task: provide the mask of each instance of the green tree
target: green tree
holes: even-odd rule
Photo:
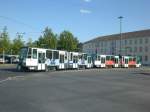
[[[47,27],[46,27],[44,31],[42,36],[39,37],[38,41],[36,41],[37,46],[40,47],[44,47],[54,49],[58,48],[57,47],[57,35],[53,33],[51,29]]]
[[[75,37],[74,37],[72,33],[68,31],[64,31],[60,34],[58,42],[58,49],[70,51],[77,51],[77,46],[79,42],[77,38]]]
[[[17,36],[13,41],[12,46],[12,50],[13,54],[17,55],[18,53],[19,55],[20,48],[24,46],[23,36],[21,35],[17,35]]]
[[[30,47],[35,47],[34,43],[32,42],[32,38],[29,38],[27,43],[25,44]]]
[[[82,52],[83,47],[83,43],[79,42],[81,43],[78,43],[77,47],[77,51],[80,52]]]
[[[39,48],[45,47],[42,45],[46,45],[46,44],[43,37],[41,35],[37,41],[34,41],[34,45],[37,47],[41,47]]]
[[[0,36],[0,49],[1,47],[0,54],[3,52],[3,49],[7,55],[8,54],[10,53],[11,42],[9,38],[9,35],[7,31],[7,27],[5,26],[3,29],[3,31]]]

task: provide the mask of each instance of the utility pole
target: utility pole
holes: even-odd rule
[[[11,50],[11,65],[12,63],[12,48]]]
[[[3,48],[3,65],[5,62],[5,52]]]
[[[124,17],[120,16],[118,18],[120,21],[120,52],[119,52],[121,56],[122,54],[122,20],[123,18]]]
[[[2,47],[3,54],[2,52],[3,56],[3,65],[4,63],[5,58],[4,55],[4,50],[3,46],[0,45],[1,49]],[[0,31],[0,40],[2,40],[3,39],[2,34]]]

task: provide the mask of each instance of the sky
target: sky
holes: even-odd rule
[[[99,36],[109,35],[119,33],[119,21],[118,17],[123,15],[122,24],[122,32],[128,32],[142,30],[146,29],[150,29],[150,13],[149,15],[150,7],[150,0],[0,0],[0,32],[2,32],[3,26],[7,26],[10,38],[13,39],[16,37],[17,32],[21,33],[25,32],[24,37],[25,42],[30,38],[37,40],[42,33],[41,33],[47,26],[52,29],[54,33],[60,34],[62,31],[67,30],[72,32],[74,36],[78,38],[80,42],[85,42],[91,39],[95,38]]]

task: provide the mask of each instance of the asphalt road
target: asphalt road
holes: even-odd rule
[[[150,101],[150,75],[148,70],[146,73],[144,69],[103,69],[99,70],[91,69],[93,70],[69,71],[59,71],[46,73],[44,72],[26,72],[28,73],[17,72],[13,69],[7,70],[9,69],[0,69],[0,75],[5,72],[5,75],[10,74],[16,74],[3,82],[1,79],[0,88],[0,112],[150,112],[150,105],[149,107]]]

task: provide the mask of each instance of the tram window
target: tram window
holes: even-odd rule
[[[82,57],[83,56],[79,55],[79,59],[82,59]]]
[[[125,64],[128,64],[128,59],[125,59]]]
[[[87,54],[83,54],[83,57],[86,61],[87,59]]]
[[[100,61],[100,56],[98,56],[98,61]]]
[[[88,63],[91,63],[91,57],[88,57]]]
[[[140,64],[141,60],[140,62],[140,58],[139,56],[136,60],[137,64]]]
[[[33,57],[33,59],[37,59],[37,49],[33,49],[32,59]]]
[[[48,50],[46,52],[46,58],[51,59],[52,59],[52,51]]]
[[[45,60],[45,54],[44,52],[42,56],[44,57],[42,57],[43,59],[43,63]]]
[[[52,52],[54,53],[53,57],[54,55],[53,59],[59,59],[59,52],[57,51]]]
[[[60,63],[64,63],[64,55],[60,55]]]
[[[67,53],[65,56],[65,60],[67,60]]]
[[[78,56],[76,56],[76,64],[78,61]]]
[[[115,60],[113,56],[111,56],[111,60],[114,61]]]
[[[43,54],[39,53],[38,54],[38,63],[42,63],[41,60],[42,60],[42,56],[41,55]]]
[[[129,61],[132,61],[132,58],[129,58]]]
[[[21,59],[26,58],[28,52],[28,48],[26,47],[25,47],[21,49],[19,55],[20,60]]]
[[[124,61],[124,57],[123,56],[122,61]]]
[[[101,59],[101,63],[105,63],[105,58],[103,56]]]
[[[71,62],[73,59],[73,54],[71,52],[70,57]]]
[[[28,58],[31,58],[31,48],[29,48],[28,53]]]
[[[38,62],[40,63],[44,63],[45,61],[45,53],[38,53]]]
[[[106,60],[110,60],[110,56],[106,56]]]
[[[136,58],[133,58],[133,61],[136,61]]]
[[[115,63],[118,63],[118,58],[115,58]]]
[[[79,57],[75,56],[73,58],[73,63],[77,63],[78,58]]]

